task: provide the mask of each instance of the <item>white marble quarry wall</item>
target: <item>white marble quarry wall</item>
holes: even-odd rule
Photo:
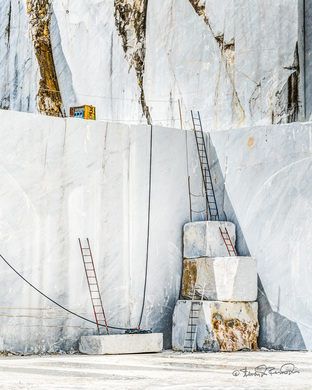
[[[165,0],[160,4],[159,0],[123,0],[41,0],[41,3],[51,4],[50,38],[55,68],[64,108],[68,111],[69,105],[92,104],[96,106],[99,119],[129,123],[146,123],[149,117],[154,124],[180,128],[179,99],[181,106],[183,127],[190,127],[189,109],[199,109],[205,121],[206,129],[224,129],[250,125],[292,122],[304,117],[305,96],[303,87],[305,78],[302,0]],[[0,0],[0,108],[36,112],[40,73],[44,71],[44,63],[39,65],[34,53],[26,1]],[[138,3],[146,11],[142,13],[130,12],[125,17],[125,23],[121,24],[120,9],[128,7],[132,10]],[[137,23],[142,27],[139,32],[134,29]],[[35,4],[40,0],[30,0]]]
[[[146,253],[148,197],[150,126],[129,126],[109,123],[57,118],[0,110],[1,135],[0,152],[0,231],[1,253],[23,276],[49,296],[77,313],[93,319],[92,309],[77,238],[89,237],[96,265],[109,325],[137,327],[142,303]],[[189,221],[189,209],[185,149],[185,132],[177,129],[153,127],[150,242],[146,301],[142,327],[164,332],[166,348],[170,346],[172,311],[180,289],[182,247],[182,230],[184,223]],[[0,269],[2,293],[0,297],[0,338],[2,349],[21,352],[68,351],[77,347],[77,340],[81,334],[91,334],[96,331],[96,327],[72,316],[54,306],[29,287],[0,259]],[[190,169],[194,191],[200,191],[199,170],[192,145],[193,137],[189,142]]]
[[[257,270],[260,278],[258,299],[259,303],[260,337],[259,344],[265,347],[281,349],[312,349],[312,307],[311,302],[312,286],[310,282],[312,241],[311,219],[312,215],[311,207],[312,191],[310,178],[312,167],[312,123],[298,123],[285,125],[257,127],[210,133],[210,154],[213,159],[213,171],[219,178],[218,196],[222,200],[224,210],[229,220],[236,223],[238,251],[239,255],[251,255],[257,259]]]
[[[0,229],[1,253],[28,279],[55,300],[92,319],[92,312],[77,241],[78,237],[88,236],[92,245],[109,322],[113,325],[136,326],[141,306],[145,267],[150,131],[149,126],[133,126],[48,117],[1,110],[0,115],[1,130],[0,157],[1,180],[0,185]],[[288,349],[312,349],[310,264],[311,242],[311,188],[310,184],[312,123],[256,127],[210,133],[209,145],[213,180],[216,185],[219,206],[237,227],[237,247],[239,256],[255,256],[260,279],[259,294],[260,346]],[[172,312],[179,294],[182,265],[182,226],[190,220],[186,162],[186,137],[188,142],[190,176],[193,194],[201,194],[200,174],[193,136],[190,132],[154,126],[152,176],[150,258],[148,275],[146,309],[142,326],[165,332],[165,347],[170,346]],[[0,299],[0,345],[2,349],[27,352],[66,350],[77,347],[78,336],[96,331],[94,327],[63,312],[34,292],[4,264],[0,262],[2,293]],[[205,203],[202,198],[194,197],[193,209],[202,210]],[[205,217],[204,213],[195,216],[199,221]]]

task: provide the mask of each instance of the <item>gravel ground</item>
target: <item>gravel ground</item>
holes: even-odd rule
[[[0,357],[0,389],[104,389],[253,389],[301,389],[312,390],[312,352],[263,352],[213,353],[209,354],[199,353],[190,354],[167,351],[157,354],[99,356],[71,355],[18,357]]]

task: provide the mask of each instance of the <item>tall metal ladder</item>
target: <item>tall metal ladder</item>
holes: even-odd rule
[[[80,238],[78,238],[80,248],[88,285],[90,295],[94,313],[95,319],[97,326],[98,333],[100,336],[100,327],[104,324],[106,329],[106,333],[109,334],[109,330],[106,319],[99,287],[94,264],[93,257],[90,245],[89,238],[85,238],[86,246],[83,246]]]
[[[199,314],[201,310],[203,301],[200,301],[192,300],[191,302],[191,306],[188,321],[187,329],[185,337],[184,342],[183,350],[186,352],[192,352],[196,351],[196,340],[198,324]]]
[[[235,248],[233,244],[227,229],[225,226],[223,231],[221,227],[219,227],[220,233],[222,237],[228,252],[229,256],[237,256],[237,253]]]
[[[207,152],[202,125],[201,119],[199,111],[197,111],[197,117],[192,110],[191,113],[194,132],[198,154],[199,157],[204,186],[206,198],[206,202],[207,208],[209,212],[210,220],[215,221],[220,221],[216,199],[212,181]],[[228,252],[229,256],[237,256],[235,248],[228,233],[227,228],[224,228],[224,231],[220,226],[219,230]]]
[[[204,135],[199,111],[197,111],[197,117],[192,110],[191,112],[193,127],[194,134],[195,136],[197,149],[200,162],[201,169],[203,180],[206,198],[206,202],[207,208],[209,215],[210,220],[215,221],[220,221],[218,210],[215,194],[213,186],[211,174],[208,159]]]

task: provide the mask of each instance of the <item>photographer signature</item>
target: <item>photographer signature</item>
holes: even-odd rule
[[[292,363],[286,363],[277,368],[273,367],[263,364],[251,369],[249,369],[245,367],[241,369],[237,369],[232,372],[232,375],[236,377],[240,376],[245,377],[260,377],[276,375],[290,375],[298,373],[300,373],[299,369]]]

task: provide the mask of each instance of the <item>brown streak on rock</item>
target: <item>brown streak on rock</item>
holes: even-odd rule
[[[243,349],[257,350],[258,323],[250,322],[251,323],[243,322],[236,318],[226,320],[218,313],[214,313],[212,319],[212,325],[218,342],[220,347],[220,351],[237,351]]]
[[[140,89],[140,102],[144,116],[146,117],[148,124],[151,124],[152,119],[150,113],[149,108],[146,103],[143,84],[144,80],[145,62],[145,49],[146,27],[147,8],[148,0],[114,0],[115,12],[114,14],[116,27],[119,34],[121,36],[123,49],[131,68],[134,67],[136,74],[138,85]]]
[[[182,284],[181,293],[182,297],[189,298],[193,298],[188,295],[194,290],[197,277],[197,266],[195,261],[191,260],[185,259],[183,263],[183,269]]]
[[[31,34],[34,46],[35,53],[38,63],[41,78],[39,83],[38,98],[38,108],[41,113],[52,116],[63,116],[62,109],[63,105],[56,73],[52,50],[50,31],[51,5],[49,0],[27,0],[27,11],[29,15],[31,29]]]

